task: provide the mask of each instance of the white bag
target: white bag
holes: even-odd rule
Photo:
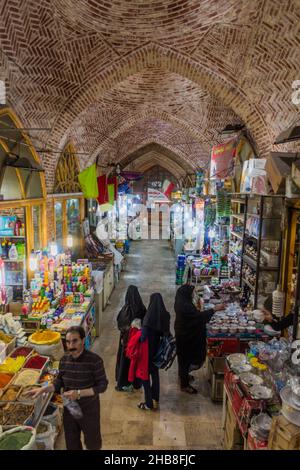
[[[38,433],[38,429],[37,427],[36,442],[37,446],[39,450],[54,450],[54,444],[56,435],[55,428],[54,429],[50,422],[44,419],[42,420],[41,420],[40,424],[44,425],[48,428],[47,429],[46,431],[42,433]]]
[[[54,410],[53,411],[51,414],[47,415],[44,414],[43,419],[43,421],[50,423],[55,433],[58,434],[60,430],[62,422],[62,419],[59,407],[53,404],[50,404],[49,407],[50,407]]]
[[[32,434],[32,436],[28,443],[22,448],[19,450],[34,450],[35,448],[36,432],[35,428],[28,426],[17,426],[2,433],[1,432],[1,437],[2,437],[9,434],[15,433],[17,431],[29,430]]]
[[[47,345],[43,345],[32,343],[28,343],[30,347],[34,348],[39,354],[50,357],[56,361],[59,361],[64,354],[64,350],[63,345],[61,339],[60,341],[54,344]]]

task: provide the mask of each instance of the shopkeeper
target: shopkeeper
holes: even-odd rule
[[[78,403],[82,412],[82,417],[79,419],[73,417],[66,404],[64,405],[63,420],[66,444],[67,450],[82,450],[81,438],[81,432],[83,432],[85,445],[88,450],[97,450],[101,449],[102,442],[100,428],[100,409],[99,394],[104,392],[107,388],[108,383],[102,359],[96,354],[85,349],[84,345],[85,339],[85,332],[83,328],[78,326],[74,326],[69,328],[66,333],[66,343],[69,353],[65,354],[60,361],[59,366],[59,372],[57,377],[53,384],[40,388],[31,390],[28,394],[35,398],[44,393],[56,392],[59,393],[64,389],[63,397],[69,401]]]
[[[265,301],[262,310],[264,314],[264,322],[268,324],[268,328],[264,330],[268,333],[276,335],[277,334],[279,335],[281,331],[293,325],[293,321],[294,317],[293,313],[290,313],[286,316],[281,319],[277,319],[276,317],[272,315],[273,301],[272,295],[269,295]]]

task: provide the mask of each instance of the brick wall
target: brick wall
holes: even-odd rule
[[[259,156],[266,156],[273,147],[274,139],[279,132],[293,123],[299,113],[299,107],[291,102],[292,81],[299,79],[300,48],[299,44],[300,0],[255,0],[251,2],[236,0],[219,0],[212,2],[193,0],[150,0],[146,2],[71,0],[4,0],[0,13],[0,71],[7,84],[7,102],[15,111],[25,127],[47,128],[48,130],[31,133],[36,147],[52,146],[55,152],[60,151],[71,136],[81,152],[81,167],[87,166],[99,152],[103,161],[111,159],[119,160],[142,145],[156,142],[174,152],[193,166],[209,159],[209,150],[220,138],[218,130],[230,122],[245,122],[257,146]],[[41,153],[46,173],[48,191],[52,191],[58,153]],[[276,149],[293,150],[293,144]]]

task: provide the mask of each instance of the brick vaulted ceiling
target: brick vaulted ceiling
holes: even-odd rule
[[[292,82],[300,78],[300,0],[135,0],[0,0],[0,79],[5,78],[7,86],[7,102],[26,127],[48,128],[50,130],[31,134],[37,148],[50,147],[58,151],[71,139],[80,155],[80,162],[82,169],[99,155],[102,162],[121,161],[145,148],[150,156],[149,145],[159,145],[161,151],[155,151],[155,161],[176,155],[185,171],[207,163],[211,146],[220,139],[218,130],[230,122],[244,122],[256,145],[258,156],[265,156],[273,148],[274,136],[294,122],[300,110],[291,100]],[[48,190],[52,189],[53,179],[58,153],[40,153],[46,172]]]

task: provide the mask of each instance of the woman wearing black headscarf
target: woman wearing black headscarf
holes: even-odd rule
[[[120,339],[115,372],[117,384],[115,388],[119,391],[133,391],[133,385],[128,382],[128,375],[130,364],[130,360],[126,357],[125,352],[127,344],[129,331],[133,320],[138,319],[142,321],[146,313],[146,308],[143,303],[137,287],[133,285],[130,285],[127,290],[125,299],[125,303],[118,315],[117,319],[118,327],[120,331]]]
[[[153,293],[150,297],[148,309],[143,321],[141,343],[148,339],[149,349],[149,380],[143,381],[143,385],[145,394],[145,402],[141,403],[137,406],[141,409],[146,410],[157,408],[159,404],[159,394],[160,390],[159,377],[159,370],[153,363],[155,355],[158,351],[161,339],[164,335],[168,335],[170,332],[170,313],[166,310],[161,293]]]
[[[183,285],[178,290],[176,294],[175,303],[174,307],[176,315],[174,327],[175,331],[178,363],[178,371],[180,380],[181,390],[191,394],[198,392],[189,382],[191,378],[188,372],[201,368],[206,358],[206,324],[215,312],[224,308],[223,304],[216,306],[212,309],[200,311],[193,305],[193,296],[194,286],[190,285]]]

